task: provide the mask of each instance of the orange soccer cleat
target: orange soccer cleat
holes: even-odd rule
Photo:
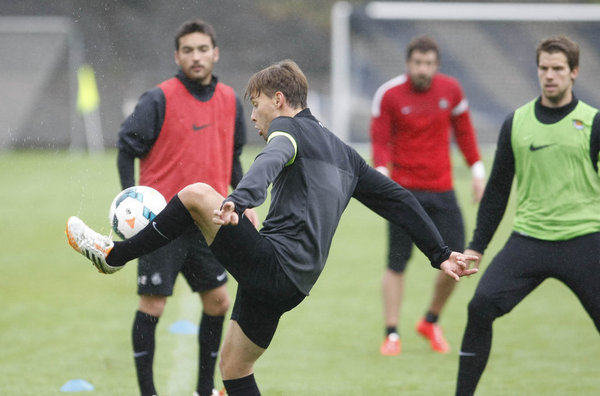
[[[384,340],[380,348],[380,354],[387,356],[395,356],[400,354],[401,350],[401,341],[399,335],[396,333],[390,333]]]
[[[428,339],[430,342],[431,349],[439,353],[447,353],[450,351],[450,347],[444,337],[442,328],[438,324],[427,322],[424,317],[418,322],[416,327],[416,331],[424,337]]]

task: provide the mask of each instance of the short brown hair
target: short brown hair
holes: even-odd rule
[[[437,59],[439,63],[440,57],[439,47],[436,41],[432,38],[428,36],[419,36],[411,40],[408,45],[406,55],[406,60],[409,60],[411,56],[414,51],[423,52],[427,52],[431,51],[435,52]]]
[[[278,91],[283,93],[291,108],[295,108],[299,107],[303,109],[307,107],[308,82],[303,72],[295,62],[289,59],[287,59],[273,64],[266,68],[254,74],[249,80],[245,93],[245,98],[264,94],[271,98]]]
[[[540,42],[536,50],[536,64],[539,65],[539,60],[541,52],[552,53],[561,52],[566,56],[568,64],[571,70],[578,68],[579,64],[579,45],[565,36],[552,36]]]
[[[210,24],[203,21],[199,19],[195,19],[184,22],[178,29],[176,33],[174,39],[176,52],[179,50],[179,39],[183,36],[196,32],[205,34],[209,36],[211,40],[213,47],[216,47],[216,33],[214,29]]]

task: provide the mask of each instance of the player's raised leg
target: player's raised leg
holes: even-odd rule
[[[225,198],[213,189],[210,185],[202,183],[195,183],[184,188],[178,194],[181,201],[188,211],[203,234],[208,245],[211,245],[217,233],[221,226],[213,222],[214,211],[220,208]]]
[[[66,232],[70,245],[77,251],[93,262],[100,272],[108,274],[116,272],[129,261],[151,252],[167,244],[179,236],[195,221],[203,233],[208,244],[211,244],[220,226],[212,222],[213,212],[221,206],[224,198],[209,185],[201,183],[197,183],[186,187],[175,196],[151,223],[130,239],[122,241],[111,241],[109,237],[101,235],[84,224],[82,220],[74,216],[68,219]]]

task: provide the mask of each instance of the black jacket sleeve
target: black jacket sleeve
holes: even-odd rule
[[[224,201],[232,201],[235,205],[237,214],[241,214],[245,209],[259,206],[266,200],[268,193],[268,189],[271,184],[279,174],[286,164],[295,155],[295,149],[287,138],[281,137],[274,137],[269,142],[257,156],[247,172],[236,188]]]
[[[509,198],[515,173],[515,166],[514,155],[511,143],[512,124],[514,113],[506,119],[501,128],[499,136],[494,160],[491,172],[478,210],[476,226],[472,240],[467,247],[483,254],[499,225],[504,215]]]
[[[598,173],[598,163],[600,147],[600,110],[595,116],[593,122],[591,131],[590,142],[590,158],[594,168]]]
[[[122,124],[119,132],[117,144],[118,151],[117,162],[118,171],[122,187],[125,188],[135,185],[134,164],[135,158],[142,158],[150,151],[160,132],[164,121],[166,101],[163,92],[160,88],[156,87],[141,96],[133,112]]]
[[[123,150],[119,150],[117,157],[117,166],[121,184],[122,190],[135,185],[134,163],[135,159],[133,155],[128,152]]]
[[[242,104],[239,98],[236,95],[236,113],[234,139],[233,162],[230,185],[235,189],[242,178],[243,174],[243,169],[241,163],[240,156],[241,156],[243,147],[246,143],[246,126],[243,108]]]
[[[417,246],[430,260],[432,266],[439,269],[441,263],[449,258],[451,251],[446,245],[434,224],[412,193],[368,165],[363,160],[357,185],[353,194],[354,197],[369,208],[389,221],[405,229]]]

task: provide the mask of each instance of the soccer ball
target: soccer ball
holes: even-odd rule
[[[150,187],[144,186],[134,186],[121,191],[114,199],[110,207],[109,214],[109,220],[113,229],[121,238],[126,239],[130,238],[136,234],[152,221],[156,216],[166,205],[166,201],[162,194]]]

